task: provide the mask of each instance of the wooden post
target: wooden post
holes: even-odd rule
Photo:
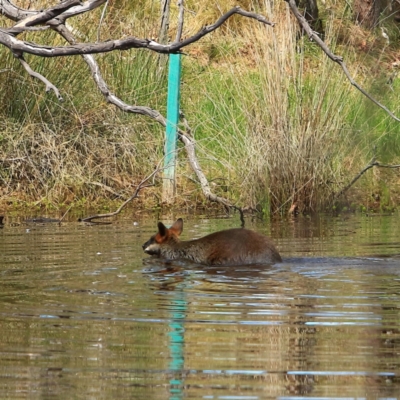
[[[173,203],[175,194],[175,177],[176,155],[177,132],[179,117],[180,80],[181,70],[181,54],[170,54],[169,59],[168,91],[167,106],[167,119],[165,145],[165,149],[164,153],[165,157],[164,161],[163,202],[169,203]]]

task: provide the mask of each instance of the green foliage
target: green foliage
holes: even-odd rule
[[[297,42],[295,47],[296,31],[279,31],[272,37],[254,27],[253,36],[265,45],[256,44],[254,57],[255,68],[244,69],[242,63],[224,68],[219,64],[210,66],[200,82],[194,82],[184,93],[191,101],[186,104],[193,114],[196,137],[204,154],[210,162],[211,174],[216,174],[232,181],[232,196],[241,202],[263,210],[267,213],[283,212],[295,201],[301,210],[319,210],[339,188],[346,173],[344,163],[346,158],[357,155],[358,149],[349,146],[354,127],[343,117],[352,110],[354,100],[343,77],[338,68],[334,69],[328,59],[319,60]],[[212,160],[216,160],[212,170]]]
[[[121,112],[111,105],[107,105],[90,76],[89,68],[81,57],[50,59],[29,56],[25,57],[32,68],[43,75],[59,89],[65,101],[60,103],[52,92],[45,93],[43,84],[27,75],[17,60],[4,48],[0,48],[0,61],[3,65],[0,95],[0,118],[2,122],[0,128],[0,185],[4,200],[18,195],[20,203],[38,201],[46,208],[73,202],[79,206],[99,196],[116,199],[116,193],[123,194],[136,181],[151,171],[162,156],[162,128],[151,121]],[[167,83],[165,67],[158,66],[158,56],[146,51],[112,53],[96,56],[102,73],[112,91],[129,104],[147,105],[163,112],[165,105]]]

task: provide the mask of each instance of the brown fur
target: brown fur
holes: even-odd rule
[[[270,264],[283,261],[270,238],[253,231],[242,228],[237,228],[216,232],[196,240],[186,241],[180,241],[179,237],[183,229],[183,219],[178,219],[171,228],[167,228],[160,221],[158,224],[158,232],[149,239],[143,246],[144,252],[171,260],[176,259],[186,259],[197,263],[209,265],[237,265],[260,264]]]

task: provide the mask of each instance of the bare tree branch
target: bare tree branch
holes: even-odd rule
[[[7,32],[12,35],[16,35],[22,32],[27,29],[27,28],[46,23],[61,14],[65,11],[72,7],[80,4],[80,0],[67,0],[46,10],[41,12],[36,12],[36,14],[31,15],[21,20],[15,25],[11,28],[7,29]]]
[[[54,85],[44,77],[44,76],[37,72],[33,70],[25,60],[22,55],[14,54],[15,56],[20,62],[24,68],[28,73],[30,75],[33,77],[38,79],[44,83],[46,87],[46,92],[53,90],[59,101],[63,101],[63,98],[60,93],[56,86]]]
[[[351,182],[334,195],[334,201],[336,200],[351,188],[355,183],[365,172],[374,167],[387,168],[392,169],[396,169],[400,168],[400,165],[396,164],[393,165],[383,164],[377,161],[375,157],[373,157],[369,163],[351,180]]]
[[[138,113],[150,117],[165,127],[166,125],[166,119],[156,110],[149,108],[150,107],[128,105],[112,93],[110,91],[106,83],[102,77],[100,70],[97,63],[92,55],[84,55],[83,57],[92,72],[92,76],[96,83],[99,89],[108,101],[116,106],[125,112]],[[195,141],[190,135],[190,129],[186,123],[187,132],[180,130],[179,135],[180,140],[184,143],[186,151],[188,155],[189,162],[199,181],[203,193],[206,198],[211,201],[220,203],[226,207],[235,209],[240,212],[242,223],[244,222],[242,209],[234,205],[227,200],[212,193],[207,179],[198,162],[195,150]],[[63,25],[58,26],[53,28],[69,42],[74,43],[75,39],[71,32]]]
[[[382,168],[395,169],[400,168],[400,164],[396,164],[390,165],[386,164],[382,164],[378,162],[377,163],[376,161],[374,166],[376,166]]]
[[[250,18],[255,19],[267,25],[274,26],[274,23],[269,22],[261,15],[243,10],[239,7],[234,7],[218,19],[216,23],[205,27],[196,34],[180,42],[163,45],[152,40],[133,37],[98,43],[77,43],[71,46],[61,46],[57,47],[45,46],[27,42],[18,39],[13,36],[19,32],[19,27],[15,33],[14,28],[6,29],[0,29],[0,42],[14,52],[24,52],[43,57],[53,57],[78,55],[104,53],[119,50],[126,50],[134,48],[145,48],[156,52],[165,54],[174,53],[179,53],[181,49],[197,41],[218,28],[229,18],[235,14],[238,14]],[[34,18],[30,20],[30,24],[33,24]],[[51,25],[59,25],[59,21]]]
[[[331,60],[339,64],[351,84],[355,87],[365,96],[371,101],[386,112],[388,115],[400,123],[400,119],[395,115],[385,106],[378,101],[368,93],[352,78],[342,57],[334,54],[331,51],[322,39],[318,35],[310,26],[307,21],[304,17],[299,11],[296,5],[295,0],[285,0],[289,5],[289,6],[299,23],[302,28],[308,34],[309,38],[317,44]]]
[[[154,186],[154,183],[146,185],[146,181],[147,182],[155,176],[160,170],[160,168],[157,168],[149,175],[140,182],[137,186],[132,196],[122,203],[118,209],[114,212],[102,214],[98,214],[94,215],[81,219],[78,220],[81,222],[91,222],[95,219],[98,219],[111,217],[116,215],[120,213],[125,206],[134,199],[138,197],[140,191],[145,188],[149,187]]]
[[[20,9],[13,5],[8,1],[4,0],[0,0],[1,1],[0,5],[5,7],[5,13],[15,18],[25,17],[20,21],[9,31],[16,35],[26,30],[49,28],[48,26],[44,27],[35,27],[35,25],[47,22],[70,8],[81,3],[79,0],[67,0],[44,11],[40,12],[30,12],[28,15]],[[33,70],[24,58],[22,52],[15,51],[13,54],[19,60],[21,64],[28,73],[28,74],[44,83],[46,87],[46,92],[53,90],[59,101],[64,101],[57,87],[41,74]]]
[[[368,170],[376,165],[375,156],[357,175],[353,178],[351,182],[334,195],[334,201],[337,199],[350,189],[351,185],[352,187],[356,181]]]
[[[88,1],[81,3],[77,6],[71,8],[52,20],[48,21],[49,26],[50,25],[56,25],[61,23],[65,23],[65,21],[69,18],[85,13],[94,9],[97,8],[107,2],[107,0],[88,0]]]
[[[182,34],[184,22],[184,7],[183,0],[178,0],[179,13],[178,18],[178,26],[176,35],[175,42],[176,43],[181,41]]]
[[[14,21],[18,21],[26,18],[32,16],[37,15],[38,11],[34,11],[26,10],[16,6],[8,0],[0,0],[0,6],[1,14]]]
[[[72,7],[68,9],[53,19],[47,21],[47,24],[52,25],[57,25],[65,22],[69,18],[87,12],[96,8],[105,3],[108,0],[89,0],[85,2],[78,2],[78,5]],[[26,18],[33,16],[37,16],[39,11],[26,10],[16,6],[8,0],[0,0],[0,7],[1,13],[10,19],[16,21],[20,21]]]
[[[110,91],[107,84],[104,80],[101,74],[100,69],[93,55],[88,54],[83,56],[91,71],[93,79],[101,92],[109,103],[113,104],[117,107],[126,112],[144,115],[149,117],[160,123],[161,125],[166,126],[166,119],[158,111],[146,106],[136,106],[127,104]],[[63,24],[52,28],[64,37],[69,43],[75,43],[75,39],[71,32]]]

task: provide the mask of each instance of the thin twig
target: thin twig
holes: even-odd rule
[[[36,78],[44,83],[46,87],[46,92],[53,90],[59,101],[63,101],[63,98],[60,93],[57,87],[54,85],[42,75],[39,73],[33,70],[30,66],[25,60],[22,54],[14,53],[14,56],[19,60],[21,64],[28,73],[30,75],[35,78]]]
[[[157,168],[149,175],[140,182],[137,186],[132,196],[122,203],[119,208],[115,211],[110,213],[101,214],[97,214],[81,219],[78,220],[81,222],[91,222],[95,219],[106,218],[114,216],[120,213],[125,206],[130,202],[137,197],[138,197],[140,191],[145,188],[154,186],[154,183],[145,185],[146,181],[147,182],[155,176],[160,170],[160,168]]]
[[[374,166],[381,167],[379,168],[384,168],[395,169],[400,168],[400,164],[389,165],[387,164],[382,164],[378,162],[376,162]]]
[[[67,210],[63,215],[61,218],[58,223],[59,223],[60,226],[62,221],[63,221],[67,214],[70,210],[72,208],[73,204],[71,204],[69,208]]]
[[[21,30],[13,31],[13,28],[6,29],[0,28],[0,43],[7,47],[13,51],[28,53],[43,57],[52,57],[104,53],[119,50],[126,50],[136,48],[145,48],[163,54],[179,53],[182,49],[190,44],[194,43],[217,29],[236,13],[248,18],[254,19],[266,25],[274,26],[275,24],[269,21],[262,15],[246,11],[238,7],[234,7],[219,18],[214,24],[203,27],[199,32],[178,43],[165,44],[159,43],[153,40],[139,38],[131,36],[123,39],[111,40],[98,43],[77,43],[71,46],[53,46],[55,47],[44,46],[34,43],[18,40],[15,36],[16,32],[20,34]],[[54,26],[60,25],[59,21]]]
[[[104,19],[108,4],[108,0],[107,0],[103,8],[99,24],[97,32],[97,42],[101,41],[100,40],[100,36],[101,26]]]
[[[178,43],[181,41],[182,34],[183,30],[184,20],[184,0],[178,0],[177,4],[179,8],[178,22],[178,26],[177,31],[175,42]]]
[[[400,164],[388,165],[390,164],[382,164],[376,160],[374,156],[369,163],[351,180],[351,182],[338,192],[334,195],[334,201],[337,199],[350,189],[354,184],[365,172],[374,167],[376,167],[394,169],[400,168]]]

